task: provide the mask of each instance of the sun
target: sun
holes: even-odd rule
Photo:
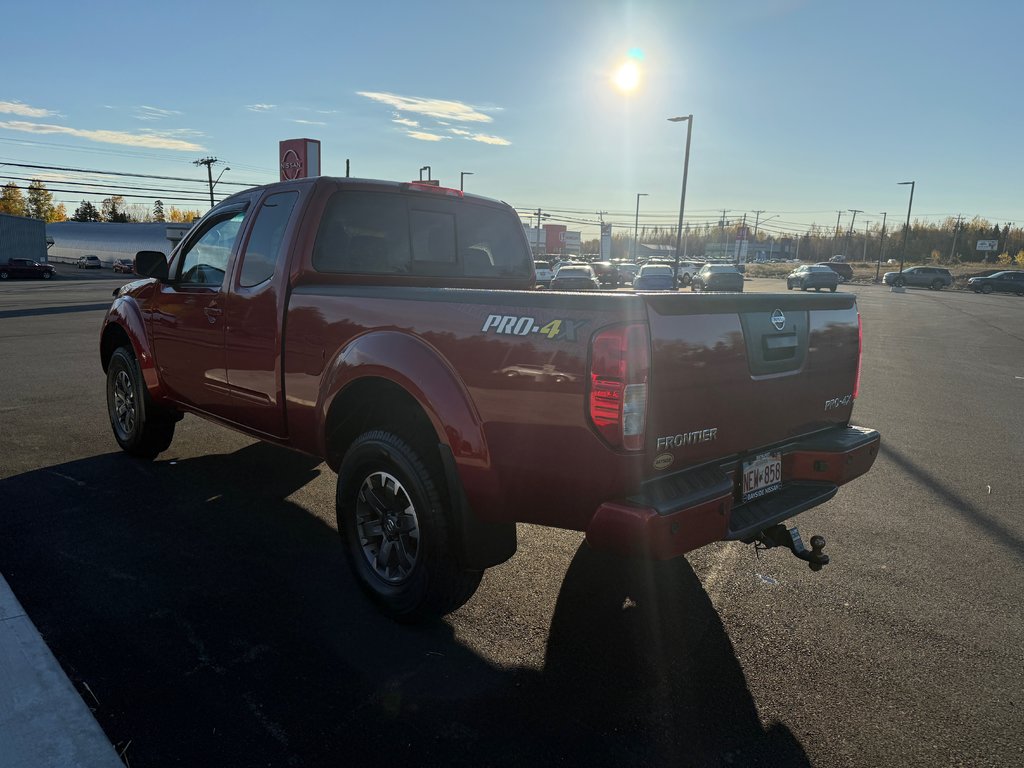
[[[640,69],[636,61],[631,60],[627,60],[619,66],[613,75],[612,81],[617,88],[624,93],[628,93],[634,91],[639,86],[640,80]]]

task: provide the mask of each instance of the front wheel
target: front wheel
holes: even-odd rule
[[[47,280],[51,279],[52,277],[52,273],[48,271],[42,273],[42,279]]]
[[[112,356],[107,371],[107,395],[108,413],[115,438],[122,449],[130,454],[141,458],[152,459],[168,448],[173,438],[176,421],[175,415],[159,410],[150,400],[134,354],[128,347],[119,347]]]
[[[9,277],[9,272],[6,270],[0,270],[0,280],[7,280]]]
[[[829,288],[830,292],[836,292],[837,290],[837,286],[832,286]]]
[[[990,294],[993,292],[993,288],[991,285],[987,284],[983,285],[981,289],[982,293],[986,294]]]
[[[905,283],[904,279],[902,277],[898,277],[893,280],[893,285],[896,287],[903,287]]]
[[[462,567],[449,518],[442,503],[444,485],[439,462],[431,462],[404,439],[388,431],[377,430],[364,433],[351,444],[339,469],[336,499],[337,526],[346,544],[350,566],[361,587],[387,615],[400,622],[410,623],[446,614],[462,606],[477,589],[484,571]]]

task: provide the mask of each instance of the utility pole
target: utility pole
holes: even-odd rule
[[[868,243],[869,235],[869,224],[865,222],[865,231],[864,246],[862,260],[864,262],[866,262],[867,256]]]
[[[742,249],[742,244],[745,240],[746,224],[746,213],[744,213],[740,232],[740,236],[737,240],[737,248],[735,258],[735,263],[739,264],[739,260]]]
[[[725,228],[728,222],[726,220],[725,216],[728,211],[725,209],[722,210],[722,216],[720,220],[720,251],[723,256],[727,254],[725,247]]]
[[[956,246],[961,225],[962,215],[958,215],[957,221],[954,226],[954,233],[953,242],[950,255],[950,264],[954,263],[954,259],[956,250]]]
[[[758,229],[759,218],[761,213],[766,212],[763,210],[759,210],[755,211],[755,215],[756,214],[754,231],[753,234],[753,238],[755,242],[755,248],[756,244]]]
[[[835,245],[837,237],[838,237],[840,221],[843,211],[837,211],[837,221],[833,237],[832,246],[832,252],[829,256],[835,255]]]
[[[197,166],[203,165],[207,166],[209,187],[210,203],[211,208],[215,205],[213,193],[213,182],[211,166],[216,163],[220,162],[216,157],[207,157],[192,162]]]
[[[876,272],[875,283],[878,283],[880,279],[880,268],[884,255],[885,231],[887,212],[882,212],[883,218],[883,222],[880,235],[880,248],[878,262],[876,268]]]
[[[846,259],[852,234],[857,213],[864,211],[855,209],[849,209],[853,215],[850,226],[847,233],[846,240],[844,244],[844,249],[843,258]]]

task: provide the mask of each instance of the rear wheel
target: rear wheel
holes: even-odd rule
[[[981,292],[985,294],[990,294],[993,292],[993,288],[990,284],[986,284],[981,287]]]
[[[152,459],[168,448],[173,438],[177,415],[158,408],[153,404],[145,387],[135,355],[129,347],[120,347],[114,352],[108,365],[107,376],[107,395],[108,413],[115,438],[122,449],[130,454],[141,458]]]
[[[439,462],[428,462],[421,452],[397,435],[387,431],[377,430],[364,433],[352,443],[339,469],[336,502],[337,526],[346,544],[353,573],[362,588],[386,614],[396,620],[409,623],[443,615],[463,605],[475,593],[484,571],[466,569],[460,562],[449,520],[441,501],[443,484]],[[431,471],[429,464],[439,464]]]

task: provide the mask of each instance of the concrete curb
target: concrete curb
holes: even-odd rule
[[[10,768],[123,768],[123,764],[89,710],[68,679],[4,579],[0,575],[0,766]]]

